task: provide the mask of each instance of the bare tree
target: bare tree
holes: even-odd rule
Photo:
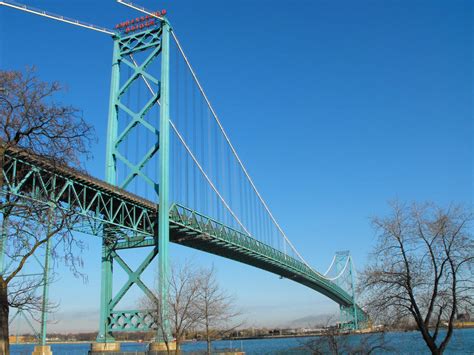
[[[378,242],[371,257],[371,261],[362,274],[362,283],[366,301],[373,319],[379,319],[397,321],[409,318],[413,319],[427,346],[433,354],[442,354],[451,339],[458,310],[467,308],[472,309],[474,298],[473,272],[474,262],[474,244],[471,232],[472,214],[468,209],[461,206],[454,206],[444,209],[431,203],[406,205],[395,202],[391,204],[392,212],[387,218],[373,218],[373,223],[378,233]],[[448,330],[442,336],[439,331],[444,323]]]
[[[235,323],[235,318],[242,314],[235,309],[233,297],[227,294],[220,286],[217,281],[215,268],[213,266],[207,269],[203,269],[200,279],[197,304],[201,317],[201,322],[205,333],[207,345],[207,353],[211,355],[212,345],[212,340],[222,336],[231,332],[243,323]]]
[[[180,351],[181,342],[185,339],[187,333],[191,331],[200,321],[202,316],[198,305],[198,301],[201,278],[201,270],[196,268],[189,260],[181,264],[172,264],[171,271],[168,280],[169,299],[167,300],[168,304],[168,321],[171,327],[172,332],[176,342],[176,352]],[[156,322],[166,338],[166,331],[163,326],[165,322],[161,318],[161,314],[159,308],[161,301],[158,296],[158,291],[153,300],[148,297],[142,299],[141,304],[144,308],[155,310]],[[170,348],[169,343],[173,339],[164,339],[169,350]]]
[[[332,316],[327,319],[325,328],[320,335],[309,341],[303,342],[303,348],[310,350],[312,354],[319,355],[331,354],[334,355],[342,354],[361,355],[368,355],[380,352],[381,351],[388,351],[392,350],[390,346],[386,340],[384,332],[361,334],[352,334],[342,333],[335,324],[335,316]]]
[[[336,316],[333,315],[327,318],[325,327],[321,335],[314,339],[306,343],[305,346],[312,351],[312,353],[316,355],[329,353],[335,355],[339,354],[346,344],[346,338],[338,338],[340,331],[336,328],[335,322]]]
[[[179,353],[181,341],[185,338],[186,333],[190,330],[199,322],[202,317],[197,306],[200,284],[200,270],[195,268],[191,262],[188,261],[181,265],[172,265],[169,286],[169,309],[171,313],[171,325],[176,341],[176,349]]]
[[[21,151],[38,157],[52,164],[68,164],[79,168],[81,155],[87,153],[93,136],[93,129],[83,119],[76,108],[60,104],[54,100],[55,94],[62,90],[60,85],[56,82],[49,84],[39,80],[34,69],[27,69],[25,73],[14,71],[0,71],[0,209],[2,214],[0,244],[0,251],[6,259],[5,266],[1,265],[0,284],[0,353],[9,354],[8,331],[9,307],[19,307],[31,311],[38,310],[39,298],[33,291],[44,282],[41,278],[25,280],[18,278],[34,254],[53,237],[57,237],[58,243],[53,247],[52,255],[62,258],[76,273],[80,261],[75,252],[82,248],[82,244],[74,238],[68,228],[75,223],[76,218],[72,213],[60,208],[51,196],[36,196],[32,190],[30,196],[16,195],[4,189],[3,170],[8,153]]]

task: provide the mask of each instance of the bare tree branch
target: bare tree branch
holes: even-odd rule
[[[40,310],[41,298],[35,291],[44,284],[43,276],[32,276],[25,278],[22,274],[43,247],[52,239],[56,241],[51,251],[54,258],[63,260],[76,276],[83,276],[79,270],[81,264],[80,255],[83,245],[75,239],[70,230],[73,225],[79,221],[72,211],[63,208],[52,196],[38,196],[32,190],[29,196],[16,196],[5,190],[3,182],[3,169],[7,152],[20,151],[39,156],[52,164],[81,166],[81,159],[88,157],[90,144],[94,139],[93,127],[86,123],[78,109],[55,101],[55,97],[62,89],[58,83],[46,83],[39,80],[34,69],[28,69],[24,72],[0,70],[0,113],[0,209],[2,213],[0,243],[0,251],[6,259],[5,267],[0,275],[0,353],[9,354],[8,333],[8,322],[9,308],[20,308],[32,314]],[[49,310],[55,308],[50,303]]]
[[[376,321],[391,322],[412,318],[432,354],[442,354],[451,338],[459,308],[471,309],[474,302],[474,244],[471,232],[472,214],[468,209],[461,206],[451,206],[446,209],[438,207],[432,203],[405,205],[394,202],[392,206],[392,214],[385,218],[374,218],[373,223],[378,235],[378,242],[371,256],[371,261],[362,274],[363,296],[370,312]],[[439,330],[442,324],[447,324],[447,331],[441,340]]]

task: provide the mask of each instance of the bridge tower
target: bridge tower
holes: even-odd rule
[[[168,311],[166,302],[168,293],[167,286],[169,267],[168,255],[169,235],[169,65],[170,50],[169,41],[171,28],[169,23],[159,12],[152,16],[144,16],[116,25],[117,34],[113,36],[113,54],[106,150],[106,183],[126,189],[138,178],[147,183],[153,192],[153,199],[159,207],[154,226],[153,240],[143,244],[144,236],[129,236],[127,240],[137,240],[136,244],[117,243],[124,238],[111,225],[104,225],[103,233],[101,271],[101,292],[99,332],[92,351],[117,351],[120,347],[111,334],[112,331],[145,331],[157,327],[156,343],[163,345],[171,339],[171,332],[167,317]],[[114,308],[134,283],[160,308],[158,321],[154,309],[142,310],[119,311]],[[127,155],[126,141],[136,129],[146,130],[152,133],[153,141],[150,147],[135,160]],[[117,250],[144,246],[152,246],[151,250],[136,271],[132,271],[118,254]],[[158,297],[140,280],[140,276],[157,255],[159,259]],[[138,82],[145,84],[151,94],[149,99],[143,106],[131,108],[126,96]],[[126,284],[114,296],[112,288],[114,261],[124,269],[129,278]],[[118,166],[127,174],[120,182],[118,176]],[[119,125],[119,116],[127,115],[127,124]],[[151,71],[152,65],[160,67],[158,75]],[[153,123],[145,117],[151,113],[155,116]],[[153,162],[152,173],[144,167]],[[137,62],[135,56],[141,56],[142,62]],[[134,140],[141,136],[135,133]]]
[[[357,305],[356,298],[355,272],[351,256],[349,251],[338,251],[335,256],[335,273],[340,276],[335,280],[336,284],[351,294],[352,298],[352,305],[348,306],[340,305],[340,324],[343,329],[359,329],[360,325],[359,322],[361,317],[360,310]]]

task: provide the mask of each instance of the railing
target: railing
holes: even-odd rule
[[[9,152],[6,156],[3,172],[3,192],[25,197],[47,200],[48,196],[56,196],[56,201],[61,203],[62,208],[72,208],[79,214],[85,217],[86,224],[90,225],[90,232],[96,234],[102,229],[100,225],[115,226],[114,231],[124,236],[117,241],[117,249],[150,246],[155,245],[156,241],[153,237],[156,224],[157,205],[71,168],[53,165],[47,161],[19,152]],[[181,205],[175,204],[170,208],[170,229],[183,228],[178,233],[206,244],[202,250],[210,251],[214,244],[220,243],[220,247],[246,258],[246,264],[257,264],[261,267],[317,290],[344,306],[353,305],[352,297],[338,286],[300,261],[240,231],[225,225],[214,219]],[[228,257],[233,258],[231,253]],[[194,233],[189,237],[190,232]]]

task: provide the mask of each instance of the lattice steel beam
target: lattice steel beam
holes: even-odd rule
[[[137,234],[135,239],[123,236],[113,242],[113,250],[156,246],[157,242],[153,235],[158,206],[150,202],[139,198],[125,191],[73,170],[57,166],[53,167],[46,162],[18,152],[8,153],[3,172],[5,180],[2,193],[12,193],[29,198],[39,198],[54,189],[63,192],[59,195],[64,208],[72,208],[95,226],[95,230],[99,230],[101,225],[111,225],[123,233],[132,232]],[[239,231],[229,227],[211,218],[183,206],[173,205],[170,210],[170,233],[172,242],[191,247],[242,262],[274,273],[302,284],[324,294],[338,303],[346,310],[353,307],[353,296],[332,282],[327,280],[301,262]],[[364,312],[357,306],[359,320],[363,320],[365,316]],[[39,191],[36,195],[32,194],[32,190]],[[111,318],[111,312],[108,312],[107,319]],[[116,213],[125,210],[129,212]]]
[[[14,195],[45,203],[45,209],[52,202],[66,209],[72,210],[83,218],[82,223],[73,227],[82,232],[98,233],[100,226],[105,224],[113,228],[118,240],[127,240],[131,237],[150,237],[155,234],[156,224],[156,206],[150,202],[104,182],[69,168],[57,166],[46,160],[38,158],[25,152],[9,151],[6,155],[2,173],[4,181],[1,193]],[[54,196],[53,201],[49,196]]]

